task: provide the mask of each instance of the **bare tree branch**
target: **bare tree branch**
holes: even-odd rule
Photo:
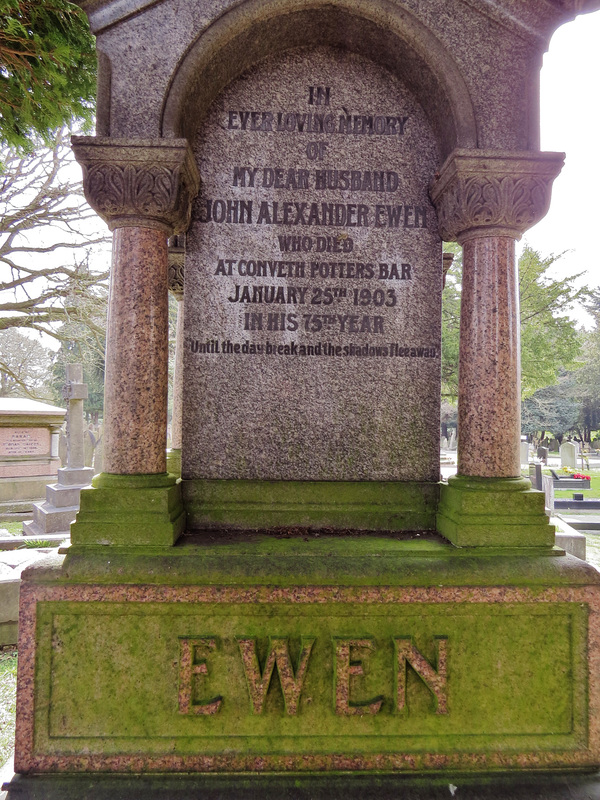
[[[0,330],[30,328],[57,339],[70,341],[75,335],[75,326],[79,336],[91,335],[99,344],[103,336],[108,272],[104,264],[100,269],[92,267],[91,252],[109,240],[103,224],[87,204],[83,196],[79,168],[71,153],[68,132],[64,129],[56,132],[52,148],[43,148],[24,156],[8,151],[0,152],[0,159],[4,170],[0,177],[0,268],[3,273],[0,283]]]

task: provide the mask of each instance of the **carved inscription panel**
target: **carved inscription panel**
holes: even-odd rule
[[[577,731],[586,683],[586,662],[578,656],[585,641],[585,608],[577,604],[523,604],[518,607],[485,602],[446,603],[314,603],[267,605],[254,601],[252,589],[241,590],[242,602],[211,604],[172,600],[168,613],[163,602],[71,603],[59,613],[56,603],[38,605],[39,636],[52,650],[52,679],[41,683],[36,708],[56,747],[79,754],[94,739],[104,749],[108,739],[118,739],[139,754],[141,739],[153,739],[158,750],[178,744],[179,752],[265,752],[378,752],[381,748],[436,749],[446,737],[466,736],[470,746],[492,748],[494,742],[521,748],[526,737],[545,737],[553,748]],[[185,598],[196,592],[195,586],[171,595]],[[323,601],[333,593],[331,587],[319,591]],[[164,596],[164,587],[158,587],[153,597]]]
[[[0,457],[12,457],[25,456],[48,455],[50,447],[50,433],[48,429],[44,428],[29,428],[22,427],[18,428],[0,428]]]
[[[275,671],[278,677],[286,714],[291,717],[297,714],[312,648],[316,641],[316,637],[301,637],[297,666],[293,664],[290,654],[290,640],[286,637],[269,637],[262,669],[258,655],[259,645],[255,638],[236,637],[240,652],[252,713],[263,714],[267,695]],[[371,700],[358,701],[350,696],[352,678],[366,675],[363,660],[377,646],[372,638],[337,637],[333,639],[334,686],[333,691],[333,712],[339,716],[353,716],[376,715],[382,708],[385,698],[381,694]],[[447,636],[436,637],[437,653],[437,668],[433,667],[415,646],[411,636],[393,639],[395,655],[395,698],[389,710],[403,712],[406,706],[406,678],[408,665],[419,676],[435,697],[435,714],[447,714]],[[223,703],[223,696],[219,695],[208,701],[194,701],[198,676],[208,676],[207,656],[218,648],[218,637],[180,637],[179,712],[183,714],[212,715],[219,713]]]
[[[185,370],[183,468],[185,478],[437,480],[438,474],[437,432],[439,415],[441,246],[427,187],[439,164],[435,143],[422,109],[400,83],[384,70],[361,57],[323,48],[297,51],[262,64],[230,86],[213,105],[195,144],[202,184],[187,237],[185,301]]]

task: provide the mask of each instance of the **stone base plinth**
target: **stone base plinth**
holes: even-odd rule
[[[532,489],[528,478],[481,478],[456,475],[450,477],[447,484],[441,484],[440,497],[437,513],[437,530],[455,545],[462,547],[538,547],[554,545],[555,528],[545,514],[545,497],[543,492]]]
[[[172,775],[118,776],[114,775],[58,776],[13,776],[6,771],[6,800],[153,800],[223,800],[230,797],[239,800],[330,800],[340,798],[347,800],[363,800],[373,798],[380,800],[445,800],[454,796],[464,800],[590,800],[600,795],[600,774],[548,773],[531,775],[499,774],[476,776],[453,772],[424,778],[404,775],[340,774],[303,776],[267,775],[240,776],[234,775]]]
[[[439,495],[439,484],[430,482],[392,481],[274,481],[252,480],[197,480],[182,480],[182,493],[187,514],[187,529],[271,530],[290,527],[311,529],[419,531],[436,529],[435,511]]]
[[[181,498],[180,486],[176,481],[176,476],[166,473],[143,475],[119,475],[100,473],[92,479],[92,487],[83,489],[80,496],[80,510],[71,528],[72,545],[85,547],[101,545],[167,547],[173,544],[184,530],[186,517]]]
[[[57,477],[56,472],[52,473],[48,473],[40,476],[12,478],[0,478],[0,502],[5,503],[9,503],[27,501],[37,501],[43,499],[45,495],[46,484],[55,482]]]
[[[591,770],[600,765],[600,573],[556,548],[460,550],[436,536],[236,535],[212,533],[183,538],[176,547],[144,551],[104,547],[67,550],[27,569],[22,576],[15,769],[22,773],[281,773],[307,776],[315,773],[430,774],[550,770]]]

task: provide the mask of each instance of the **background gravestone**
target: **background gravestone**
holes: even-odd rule
[[[59,430],[64,420],[65,409],[24,398],[0,398],[0,504],[5,503],[6,510],[29,511],[33,501],[43,497],[46,484],[50,481],[55,480],[60,463],[58,449]]]
[[[290,53],[263,63],[232,84],[213,105],[195,143],[202,188],[194,208],[186,245],[183,478],[211,479],[436,481],[439,477],[441,245],[434,210],[428,197],[428,183],[439,157],[431,130],[421,108],[398,80],[361,56],[320,48]]]
[[[560,447],[561,467],[567,467],[573,469],[577,469],[577,446],[572,442],[564,442]]]

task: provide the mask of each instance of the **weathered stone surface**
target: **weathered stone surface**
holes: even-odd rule
[[[545,558],[528,553],[477,557],[441,542],[334,536],[306,540],[260,537],[172,549],[161,554],[115,553],[110,566],[104,553],[53,559],[28,569],[23,575],[17,747],[16,769],[25,772],[191,772],[414,771],[585,768],[597,763],[600,737],[598,678],[598,574],[592,567],[549,551]]]
[[[558,158],[539,154],[538,69],[552,31],[584,6],[577,0],[240,0],[152,0],[89,0],[99,51],[98,140],[85,142],[89,187],[116,231],[107,368],[107,470],[86,493],[67,557],[24,574],[16,766],[27,772],[322,772],[485,771],[595,768],[600,762],[598,572],[554,547],[541,496],[517,478],[518,350],[514,239],[543,212]],[[458,547],[422,530],[433,526],[437,502],[441,237],[428,191],[432,184],[445,235],[465,241],[464,290],[471,336],[463,331],[460,436],[462,476],[443,488],[437,525]],[[192,145],[204,183],[187,237],[185,303],[186,349],[183,489],[165,474],[168,235],[188,223],[177,187],[190,197],[192,182],[161,173],[161,152],[189,153]],[[173,545],[184,525],[183,493],[192,525],[212,527]],[[318,188],[319,170],[337,170],[337,187]],[[356,340],[368,346],[350,357]]]
[[[399,81],[365,59],[329,49],[299,51],[264,63],[228,89],[214,106],[194,145],[203,184],[187,235],[186,258],[183,474],[186,479],[389,480],[438,480],[438,443],[442,253],[434,211],[426,190],[439,158],[434,138],[423,111]]]
[[[300,0],[278,0],[277,4],[254,0],[234,4],[229,0],[212,0],[203,4],[136,0],[79,0],[89,14],[100,52],[98,124],[101,135],[145,137],[193,135],[193,120],[185,111],[191,96],[207,109],[219,91],[241,72],[271,54],[310,43],[340,46],[365,54],[394,71],[404,71],[418,89],[429,117],[437,120],[447,156],[454,147],[488,147],[519,150],[539,147],[538,70],[553,31],[578,13],[599,7],[597,0],[584,4],[577,0],[550,3],[545,0],[486,0],[476,4],[459,0],[430,0],[426,3],[402,0],[390,4],[382,0],[316,0],[308,4]],[[131,46],[131,42],[144,42],[144,47]]]

